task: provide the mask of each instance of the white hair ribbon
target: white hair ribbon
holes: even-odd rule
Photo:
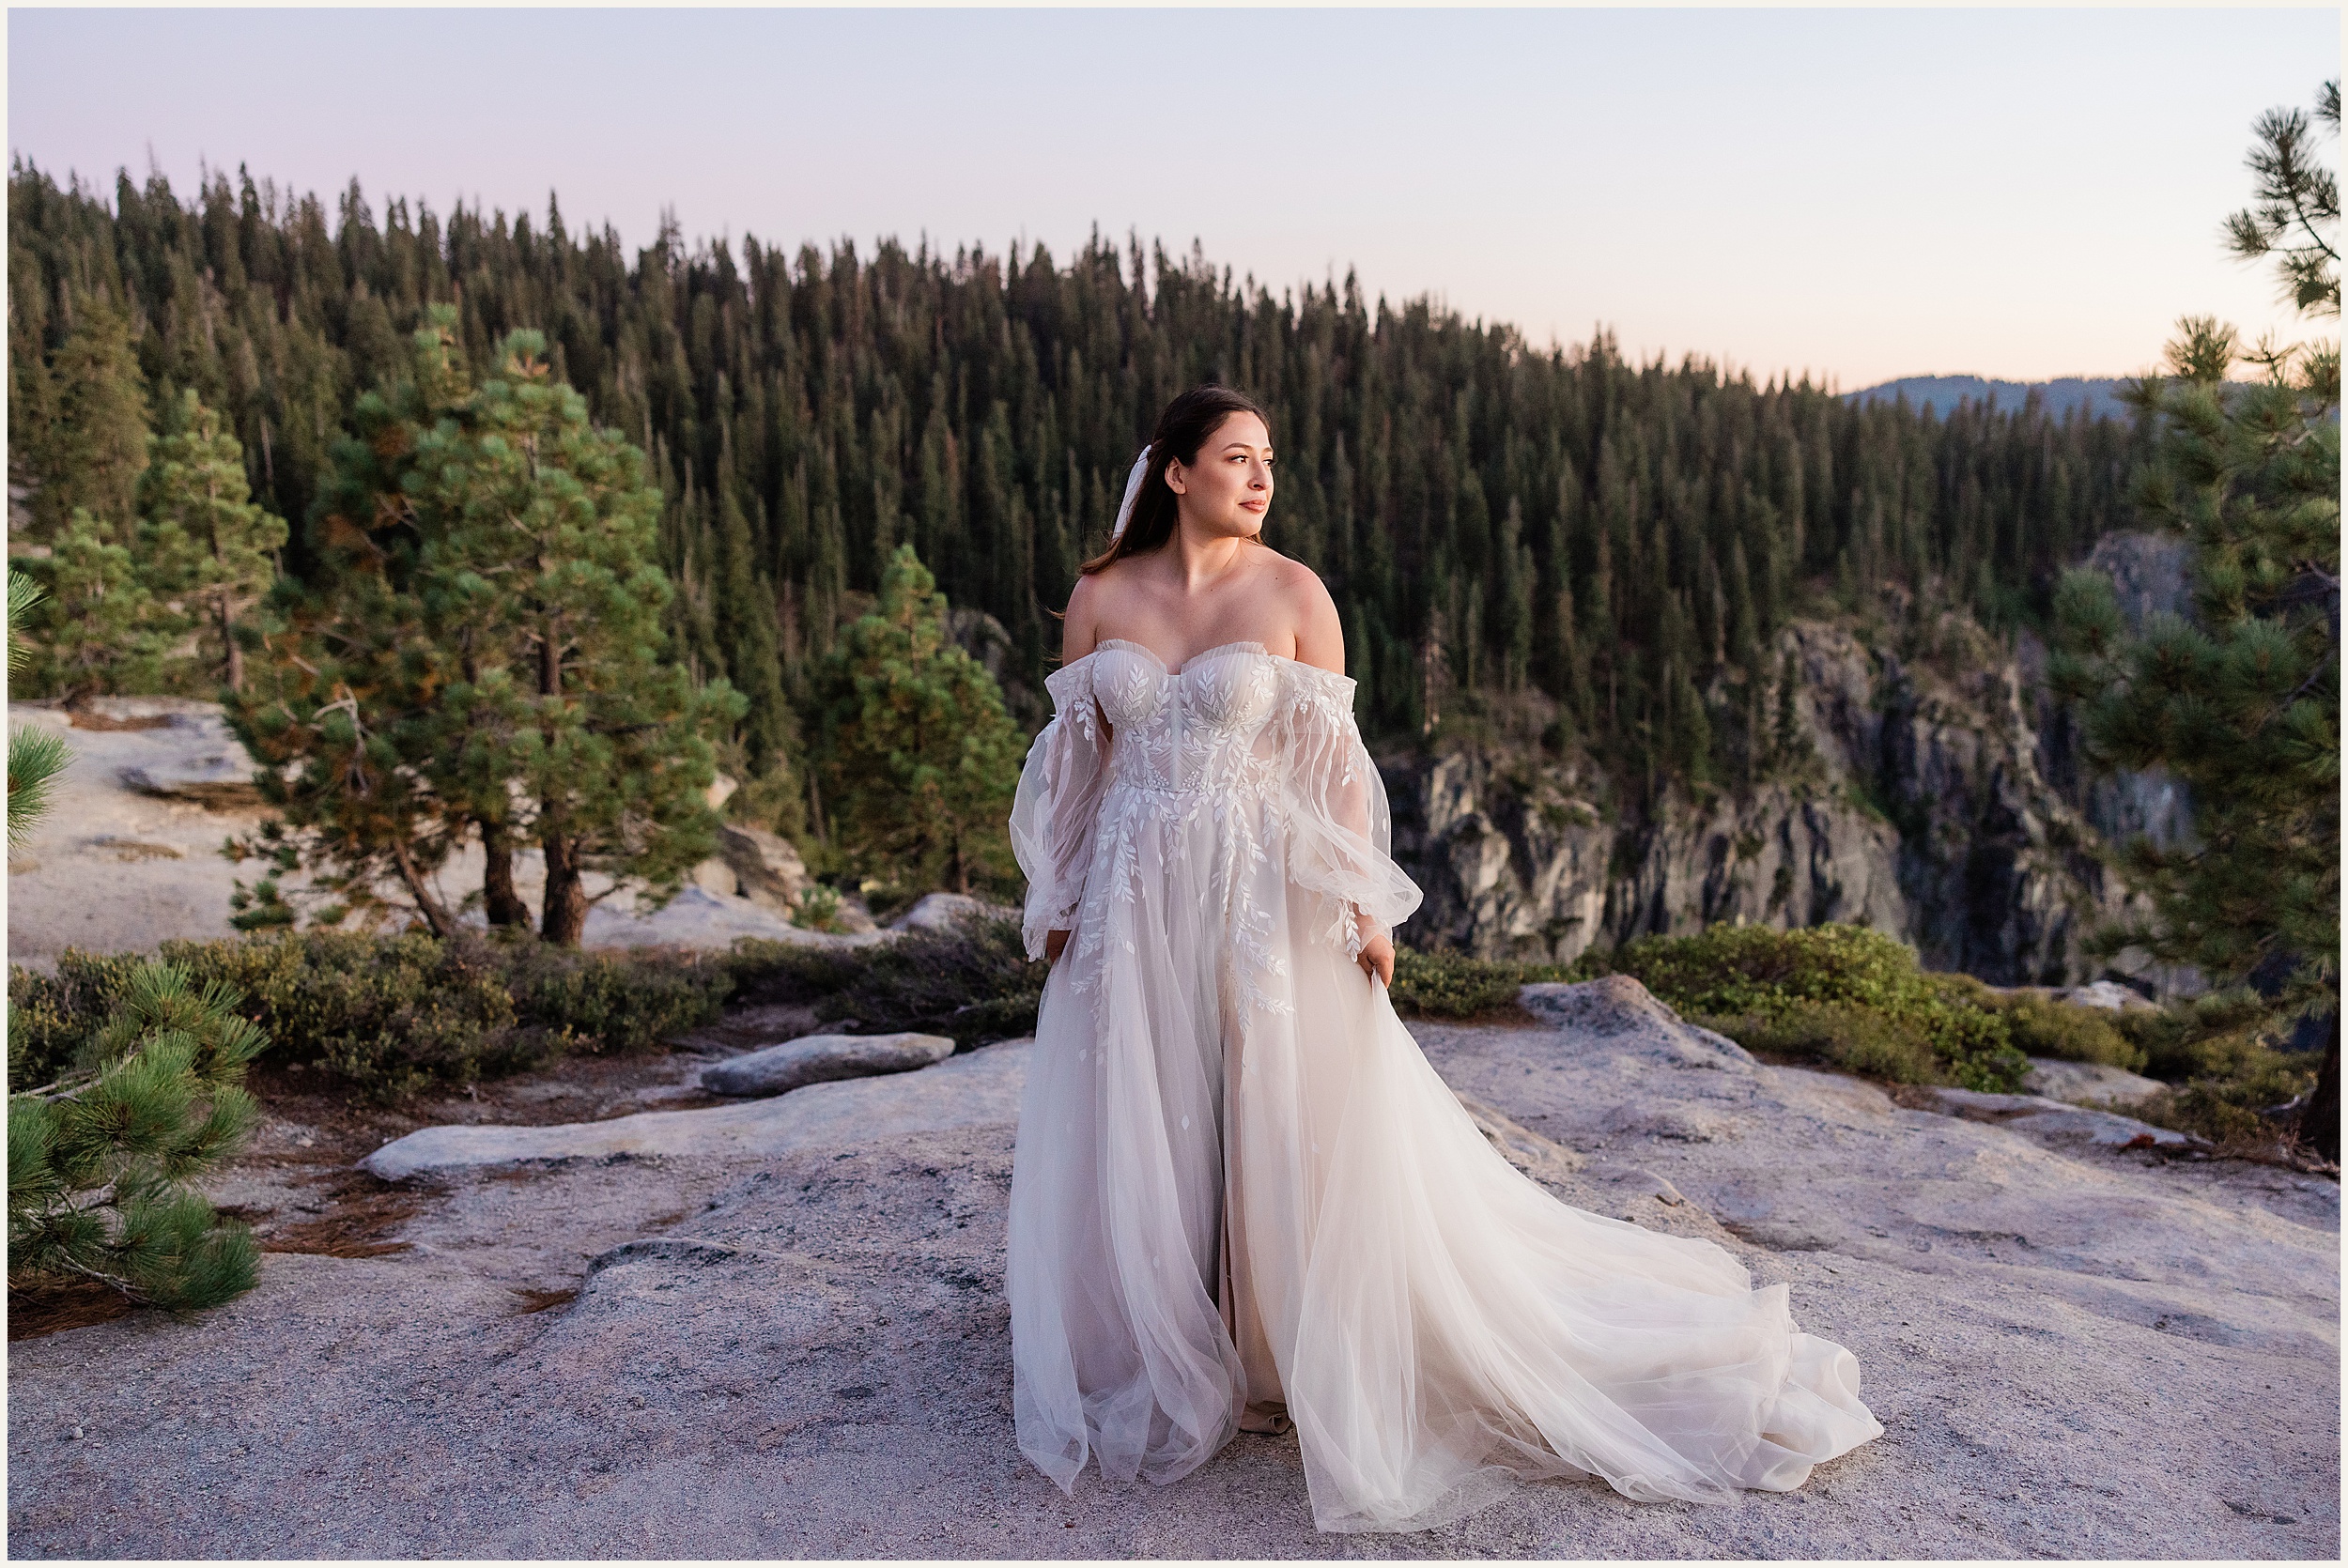
[[[1150,463],[1151,448],[1145,445],[1131,469],[1112,530],[1112,540],[1121,536],[1131,518],[1142,485],[1147,476]]]

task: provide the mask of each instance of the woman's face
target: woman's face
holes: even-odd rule
[[[1192,464],[1169,463],[1166,482],[1180,497],[1181,512],[1184,521],[1214,537],[1254,537],[1260,531],[1272,500],[1274,454],[1265,423],[1252,412],[1232,413],[1205,439]]]

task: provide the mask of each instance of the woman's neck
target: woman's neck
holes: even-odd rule
[[[1186,595],[1208,592],[1225,579],[1239,563],[1240,554],[1249,541],[1243,536],[1195,531],[1186,521],[1179,525],[1166,550],[1166,567]]]

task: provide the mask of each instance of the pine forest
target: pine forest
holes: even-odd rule
[[[1103,545],[1127,465],[1169,395],[1209,377],[1243,388],[1273,410],[1282,487],[1266,540],[1320,571],[1342,611],[1364,728],[1387,746],[1462,729],[1591,760],[1615,807],[1638,813],[1664,789],[1746,787],[1767,772],[1772,635],[1791,615],[1964,609],[1994,630],[2046,623],[2056,577],[2123,515],[2137,437],[2121,422],[1966,405],[1945,422],[1901,405],[1857,407],[1809,379],[1759,382],[1704,361],[1627,363],[1607,331],[1560,350],[1419,301],[1368,301],[1353,277],[1275,296],[1202,257],[1100,238],[1063,260],[1038,247],[999,252],[686,241],[672,219],[632,255],[614,232],[572,231],[552,197],[543,217],[389,202],[378,215],[355,181],[333,204],[218,172],[185,201],[159,176],[103,193],[18,162],[10,175],[9,401],[16,480],[55,529],[72,491],[139,484],[138,421],[166,431],[191,392],[239,444],[252,500],[291,524],[277,559],[298,579],[331,572],[332,453],[361,395],[408,374],[410,337],[436,306],[474,365],[517,330],[542,332],[547,372],[582,393],[590,418],[643,452],[661,498],[657,549],[676,591],[665,608],[671,657],[744,696],[725,749],[755,776],[791,767],[815,702],[818,661],[872,605],[899,546],[910,545],[1031,731],[1077,563]],[[111,331],[124,363],[115,390],[86,372]],[[37,486],[41,453],[71,484]]]

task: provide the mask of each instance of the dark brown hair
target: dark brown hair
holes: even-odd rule
[[[1172,463],[1193,464],[1208,438],[1231,415],[1252,412],[1271,430],[1270,415],[1244,393],[1210,382],[1180,394],[1163,410],[1151,441],[1147,471],[1124,532],[1113,539],[1104,552],[1082,564],[1080,572],[1090,575],[1120,559],[1148,553],[1165,545],[1173,535],[1179,516],[1179,497],[1166,484],[1166,471]],[[1116,491],[1121,500],[1124,486],[1120,483]]]

